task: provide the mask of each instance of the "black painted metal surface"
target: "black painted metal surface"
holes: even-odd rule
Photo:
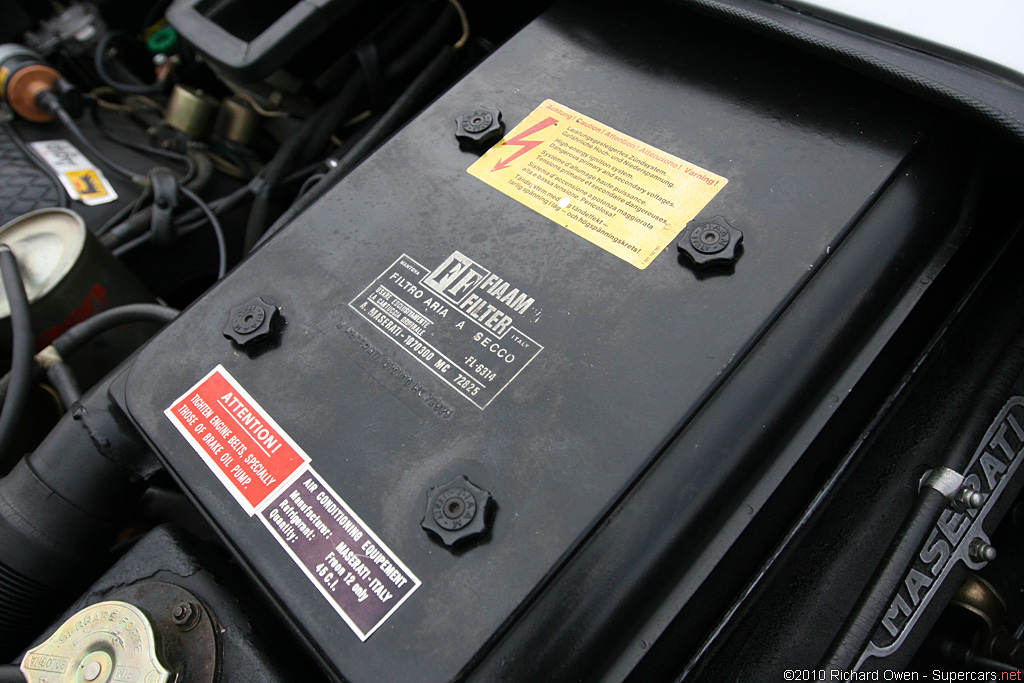
[[[685,596],[666,597],[688,572],[707,572],[745,523],[727,520],[759,481],[767,487],[793,463],[777,456],[800,429],[817,430],[832,389],[852,383],[877,349],[879,332],[902,319],[925,286],[919,277],[940,262],[955,221],[959,168],[937,163],[934,173],[904,164],[929,124],[918,105],[888,90],[680,10],[655,3],[566,2],[527,27],[178,319],[141,353],[128,379],[127,407],[164,460],[328,669],[348,680],[552,680],[593,677],[612,671],[642,629],[646,634],[657,605],[680,605]],[[644,270],[637,269],[466,174],[475,156],[459,150],[451,120],[481,103],[500,108],[511,127],[548,98],[729,179],[728,184],[698,217],[722,216],[744,233],[744,252],[731,271],[697,274],[680,259],[673,242]],[[311,458],[312,466],[423,583],[365,643],[360,641],[257,518],[246,513],[162,412],[220,363]],[[404,254],[433,270],[457,250],[530,294],[536,301],[517,326],[544,348],[483,410],[438,378],[348,305]],[[421,529],[425,492],[460,475],[492,493],[496,505],[490,534],[475,546],[450,552]],[[230,310],[257,296],[280,307],[286,326],[272,346],[247,355],[222,337]],[[704,405],[715,406],[719,417],[687,425]]]

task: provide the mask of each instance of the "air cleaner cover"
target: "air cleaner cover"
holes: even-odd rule
[[[349,681],[525,678],[530,660],[552,667],[533,679],[588,675],[618,657],[636,660],[635,634],[655,635],[664,624],[655,607],[678,611],[872,360],[949,254],[959,195],[955,163],[916,150],[932,122],[920,105],[850,74],[663,4],[562,3],[528,26],[182,315],[142,352],[128,377],[126,407],[171,470],[329,671]],[[450,550],[422,528],[429,492],[461,476],[494,497],[484,537]],[[696,271],[674,246],[689,220],[720,216],[744,235],[736,262],[724,268]],[[258,296],[279,308],[284,328],[260,350],[242,349],[222,336],[231,310]],[[480,106],[500,108],[510,132],[481,159],[461,149],[452,132],[453,119]],[[582,568],[576,561],[614,530],[618,541]],[[533,620],[530,606],[559,595],[560,613]],[[727,395],[731,421],[710,425],[707,417]],[[455,504],[444,524],[456,527],[471,506]]]

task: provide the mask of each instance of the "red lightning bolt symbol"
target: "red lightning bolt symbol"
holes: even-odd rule
[[[509,167],[512,161],[544,142],[540,140],[527,140],[526,138],[537,133],[547,127],[556,124],[557,120],[551,116],[501,144],[506,145],[514,145],[522,147],[506,159],[498,162],[492,169],[492,172],[504,169]]]

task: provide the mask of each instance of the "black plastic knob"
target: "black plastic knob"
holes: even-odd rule
[[[456,129],[455,136],[459,141],[460,147],[473,151],[484,151],[498,141],[504,133],[504,126],[501,110],[478,107],[456,118]]]
[[[276,307],[257,297],[241,306],[231,309],[228,322],[224,330],[224,336],[242,347],[248,347],[270,336],[272,332],[273,324],[278,313]]]
[[[464,476],[459,476],[446,484],[431,488],[427,494],[427,507],[421,526],[440,540],[445,546],[452,547],[470,539],[482,536],[488,531],[487,511],[492,501],[491,494],[473,484]]]
[[[713,218],[691,221],[684,230],[677,244],[678,251],[687,255],[697,267],[733,263],[737,258],[737,247],[742,243],[743,233],[731,225],[720,215]]]

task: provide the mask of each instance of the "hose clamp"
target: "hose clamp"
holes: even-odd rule
[[[940,493],[945,497],[949,499],[954,498],[962,486],[964,480],[964,476],[951,469],[944,467],[938,467],[925,474],[921,483],[921,488],[928,487],[932,488]]]

